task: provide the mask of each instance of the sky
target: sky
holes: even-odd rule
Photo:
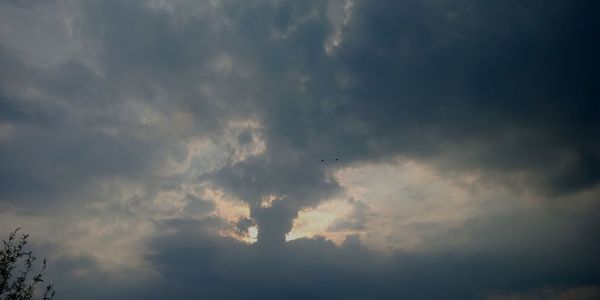
[[[600,56],[600,1],[520,0],[489,1],[471,0],[261,0],[251,1],[211,0],[0,0],[0,232],[4,240],[16,226],[29,234],[33,253],[48,258],[47,279],[56,285],[56,299],[405,299],[568,300],[600,299]]]

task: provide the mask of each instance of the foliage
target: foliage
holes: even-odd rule
[[[27,243],[28,234],[22,234],[20,238],[17,238],[17,233],[21,228],[17,228],[9,236],[8,240],[3,240],[3,247],[0,251],[0,300],[29,300],[34,298],[36,287],[44,282],[42,273],[46,268],[47,260],[43,259],[40,272],[35,273],[34,263],[37,258],[33,256],[31,251],[26,251],[25,247]],[[53,284],[50,284],[45,287],[42,297],[43,300],[48,300],[53,299],[55,292]]]

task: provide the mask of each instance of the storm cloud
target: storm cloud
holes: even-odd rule
[[[470,0],[324,1],[33,1],[0,1],[0,223],[4,232],[20,226],[32,233],[36,249],[50,258],[49,276],[57,282],[58,298],[142,299],[552,299],[598,297],[600,281],[597,247],[600,180],[600,141],[598,5],[595,1],[505,1],[494,3]]]

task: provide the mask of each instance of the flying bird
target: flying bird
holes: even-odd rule
[[[326,161],[325,159],[322,159],[320,160],[322,163]],[[339,158],[338,158],[333,159],[337,162],[338,160],[339,162]]]

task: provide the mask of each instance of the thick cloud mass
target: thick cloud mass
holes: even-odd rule
[[[600,264],[597,247],[600,189],[599,22],[597,1],[476,1],[472,0],[330,1],[137,1],[0,1],[0,224],[4,232],[21,225],[38,239],[36,248],[56,263],[50,276],[57,281],[59,299],[143,299],[592,299],[600,296]],[[303,238],[291,240],[292,232]]]
[[[165,236],[153,241],[153,246],[161,250],[150,258],[160,271],[178,289],[167,291],[169,295],[182,298],[204,295],[209,298],[244,299],[282,298],[299,299],[395,299],[399,297],[411,299],[477,299],[491,297],[495,292],[526,290],[541,286],[584,286],[596,284],[599,279],[596,269],[599,263],[598,258],[590,256],[592,248],[575,246],[571,251],[583,255],[564,257],[557,256],[563,249],[549,241],[531,247],[537,249],[521,249],[515,254],[510,247],[513,242],[503,236],[493,240],[503,249],[453,249],[442,252],[399,252],[389,256],[367,250],[355,236],[349,236],[340,247],[323,239],[299,239],[287,243],[284,249],[264,249],[259,245],[249,246],[233,240],[206,236],[198,229],[200,224],[178,222],[164,225],[178,228],[177,234]],[[521,216],[503,216],[491,223],[509,221],[517,228],[530,223]],[[464,233],[487,243],[487,224],[483,229]],[[545,231],[541,228],[534,228],[525,234],[540,235]]]

